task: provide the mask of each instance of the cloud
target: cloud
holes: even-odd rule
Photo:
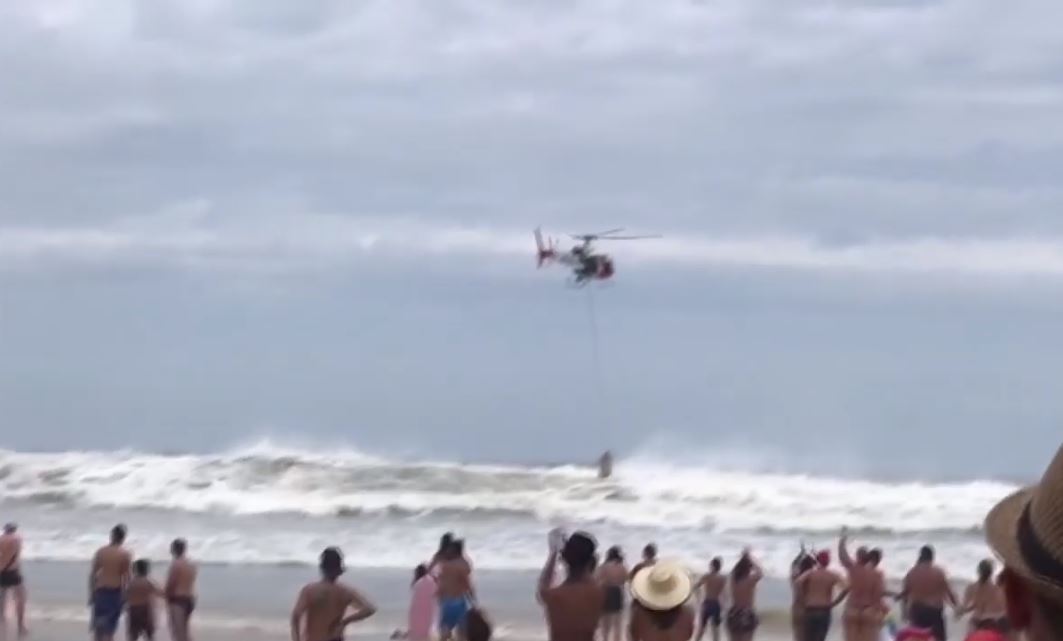
[[[306,213],[284,216],[222,217],[208,203],[197,200],[154,215],[119,219],[103,227],[0,227],[0,269],[42,269],[77,266],[133,266],[213,272],[294,272],[311,269],[353,269],[373,271],[373,258],[395,264],[429,261],[445,270],[447,262],[465,267],[469,259],[525,270],[534,248],[530,230],[433,222],[425,219]],[[840,243],[799,235],[713,237],[672,230],[662,238],[619,244],[600,243],[599,250],[614,253],[623,264],[686,270],[763,269],[809,272],[912,274],[974,274],[1007,277],[1026,276],[1063,277],[1063,238],[917,238]]]

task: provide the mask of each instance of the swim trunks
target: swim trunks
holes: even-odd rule
[[[727,627],[733,633],[743,634],[753,632],[759,626],[759,618],[752,609],[740,607],[732,607],[727,614]]]
[[[167,604],[171,607],[178,607],[184,610],[184,615],[186,620],[190,618],[195,608],[195,600],[193,597],[181,596],[173,596],[167,598]]]
[[[930,606],[918,603],[913,603],[909,610],[909,619],[913,626],[931,630],[934,636],[937,641],[947,641],[947,631],[942,608]]]
[[[625,603],[623,587],[619,586],[612,585],[604,587],[605,597],[603,612],[607,614],[615,614],[623,611]]]
[[[832,622],[832,615],[830,607],[806,607],[804,622],[804,641],[825,641]]]
[[[92,616],[91,627],[95,632],[109,636],[113,636],[117,629],[123,606],[123,591],[119,588],[97,588],[93,593]]]
[[[463,597],[459,598],[445,599],[440,600],[440,629],[448,631],[458,628],[463,624],[468,611],[468,601]]]
[[[21,573],[17,570],[5,570],[0,572],[0,588],[14,588],[22,585],[23,581]]]
[[[129,606],[127,610],[127,628],[129,639],[134,640],[142,636],[148,639],[153,639],[155,631],[154,611],[151,605],[138,605],[134,606]]]
[[[710,623],[715,627],[720,627],[722,620],[722,608],[718,599],[707,599],[702,603],[701,612],[701,619],[702,627]]]

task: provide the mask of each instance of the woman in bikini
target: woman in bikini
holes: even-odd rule
[[[726,623],[730,641],[751,641],[760,622],[755,609],[755,599],[757,586],[763,577],[763,572],[753,559],[747,549],[742,555],[731,572],[731,588],[732,605],[728,611]]]
[[[608,550],[605,563],[597,570],[596,577],[599,583],[604,588],[605,600],[600,626],[601,640],[606,641],[622,641],[623,635],[623,617],[625,605],[625,590],[628,582],[629,572],[625,565],[623,554],[619,547],[613,547]]]

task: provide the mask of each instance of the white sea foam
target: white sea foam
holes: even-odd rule
[[[636,545],[647,536],[693,557],[754,543],[782,569],[798,539],[826,541],[843,525],[901,555],[924,538],[947,542],[953,550],[944,552],[945,559],[966,565],[985,552],[977,534],[989,506],[1014,488],[1009,484],[988,480],[941,484],[895,483],[719,469],[710,465],[671,465],[661,459],[639,457],[619,462],[613,479],[600,482],[590,468],[467,465],[451,462],[402,461],[372,456],[354,450],[319,452],[280,448],[265,442],[246,449],[210,455],[165,455],[130,452],[0,453],[0,507],[30,521],[29,557],[83,558],[99,540],[79,519],[98,522],[100,528],[117,513],[125,520],[137,523],[141,549],[162,552],[174,528],[197,539],[201,558],[221,562],[286,562],[306,560],[329,541],[344,542],[353,549],[353,564],[406,567],[428,548],[443,527],[458,529],[475,540],[483,567],[531,568],[539,561],[542,530],[555,524],[589,527],[604,539]]]

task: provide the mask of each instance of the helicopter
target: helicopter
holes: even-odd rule
[[[619,234],[625,230],[620,228],[590,234],[572,234],[571,238],[580,242],[568,251],[560,251],[554,239],[544,239],[540,228],[533,230],[537,248],[537,264],[540,268],[548,264],[557,263],[572,269],[574,286],[582,286],[592,281],[607,281],[616,274],[612,256],[595,252],[592,244],[599,240],[635,240],[661,238],[657,235],[623,236]]]

